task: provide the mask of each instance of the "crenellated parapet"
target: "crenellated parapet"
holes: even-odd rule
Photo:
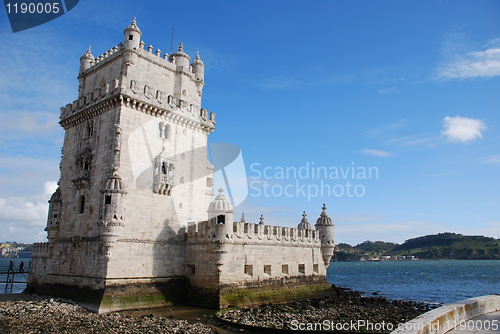
[[[287,227],[258,224],[242,222],[233,222],[229,228],[224,224],[213,221],[204,221],[206,222],[192,223],[188,225],[187,236],[187,243],[191,244],[210,243],[214,242],[230,244],[278,245],[300,247],[321,247],[320,231],[311,230]]]
[[[80,70],[80,75],[83,75],[91,71],[95,70],[99,67],[119,57],[123,52],[124,47],[122,43],[120,43],[107,51],[98,57],[95,57],[91,54],[90,45],[87,51],[80,59],[81,63]]]
[[[48,258],[50,254],[50,250],[48,241],[43,243],[34,243],[33,245],[31,258]]]

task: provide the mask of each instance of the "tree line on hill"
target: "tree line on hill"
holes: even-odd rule
[[[355,246],[344,243],[338,244],[335,252],[334,261],[352,261],[380,259],[383,256],[413,256],[420,259],[460,259],[467,260],[500,259],[500,239],[482,236],[467,236],[460,234],[447,232],[433,235],[428,235],[406,240],[403,244],[379,241],[365,241]]]

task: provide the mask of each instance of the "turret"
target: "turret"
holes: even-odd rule
[[[51,197],[49,201],[49,206],[47,224],[45,231],[47,231],[49,242],[54,241],[58,238],[59,234],[59,222],[61,218],[61,214],[62,198],[60,188],[58,187]]]
[[[89,46],[87,51],[86,52],[80,59],[80,73],[81,73],[87,69],[90,68],[95,59],[94,60],[94,56],[91,53],[91,47]]]
[[[104,243],[106,258],[109,259],[110,249],[120,234],[124,226],[125,216],[124,201],[124,197],[127,193],[124,189],[122,179],[118,174],[118,166],[113,165],[112,170],[104,185],[104,189],[101,190],[102,196],[100,211],[100,221],[98,224],[100,227],[100,234],[104,241]]]
[[[118,175],[117,170],[117,166],[113,166],[113,170],[106,181],[104,188],[100,191],[103,195],[102,201],[101,220],[108,222],[114,221],[116,222],[124,220],[123,199],[123,195],[126,194],[122,182],[122,178]]]
[[[188,71],[189,65],[191,59],[190,58],[183,50],[183,45],[181,42],[178,48],[178,51],[171,56],[171,57],[175,58],[175,64],[178,66],[183,66],[185,71]]]
[[[215,229],[216,238],[223,240],[226,236],[226,234],[232,233],[233,219],[233,214],[234,212],[231,204],[225,197],[224,190],[221,186],[219,189],[219,193],[215,199],[210,203],[208,211],[209,224],[216,226]]]
[[[192,70],[195,75],[196,80],[199,81],[203,82],[204,80],[204,64],[201,59],[199,53],[198,51],[196,57],[191,66],[192,66]]]
[[[303,217],[301,221],[298,225],[297,228],[299,229],[303,229],[312,230],[312,226],[311,225],[308,221],[307,216],[305,211],[303,211],[302,217]]]
[[[139,49],[140,38],[142,35],[142,33],[138,27],[136,23],[136,19],[135,16],[131,24],[124,31],[124,45],[125,49]]]
[[[321,250],[324,263],[327,268],[330,262],[331,257],[334,255],[334,225],[331,219],[326,211],[326,204],[323,204],[322,210],[323,210],[315,225],[315,229],[319,232],[320,236],[321,244]]]
[[[196,84],[197,90],[200,97],[202,95],[202,91],[204,84],[204,64],[200,58],[198,51],[196,57],[196,58],[191,65],[193,74],[195,74]]]

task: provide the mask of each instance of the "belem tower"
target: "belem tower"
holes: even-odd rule
[[[90,48],[80,59],[78,99],[61,108],[60,124],[65,130],[58,188],[50,199],[47,226],[48,242],[35,244],[27,292],[70,298],[96,312],[177,304],[186,304],[219,307],[296,299],[327,291],[326,271],[334,250],[333,224],[324,207],[313,229],[305,214],[297,228],[265,225],[263,218],[259,224],[247,223],[243,217],[235,222],[233,208],[221,188],[214,200],[214,169],[207,157],[207,141],[216,124],[215,115],[200,107],[204,83],[204,64],[198,54],[192,62],[180,43],[177,53],[166,55],[141,41],[142,34],[135,20],[124,30],[124,41],[97,58],[92,55]]]

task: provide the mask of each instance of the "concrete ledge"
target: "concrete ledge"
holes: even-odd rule
[[[396,330],[390,334],[442,334],[447,332],[462,323],[470,319],[483,314],[494,312],[500,310],[500,294],[472,298],[443,306],[423,314],[416,318],[402,325]]]

